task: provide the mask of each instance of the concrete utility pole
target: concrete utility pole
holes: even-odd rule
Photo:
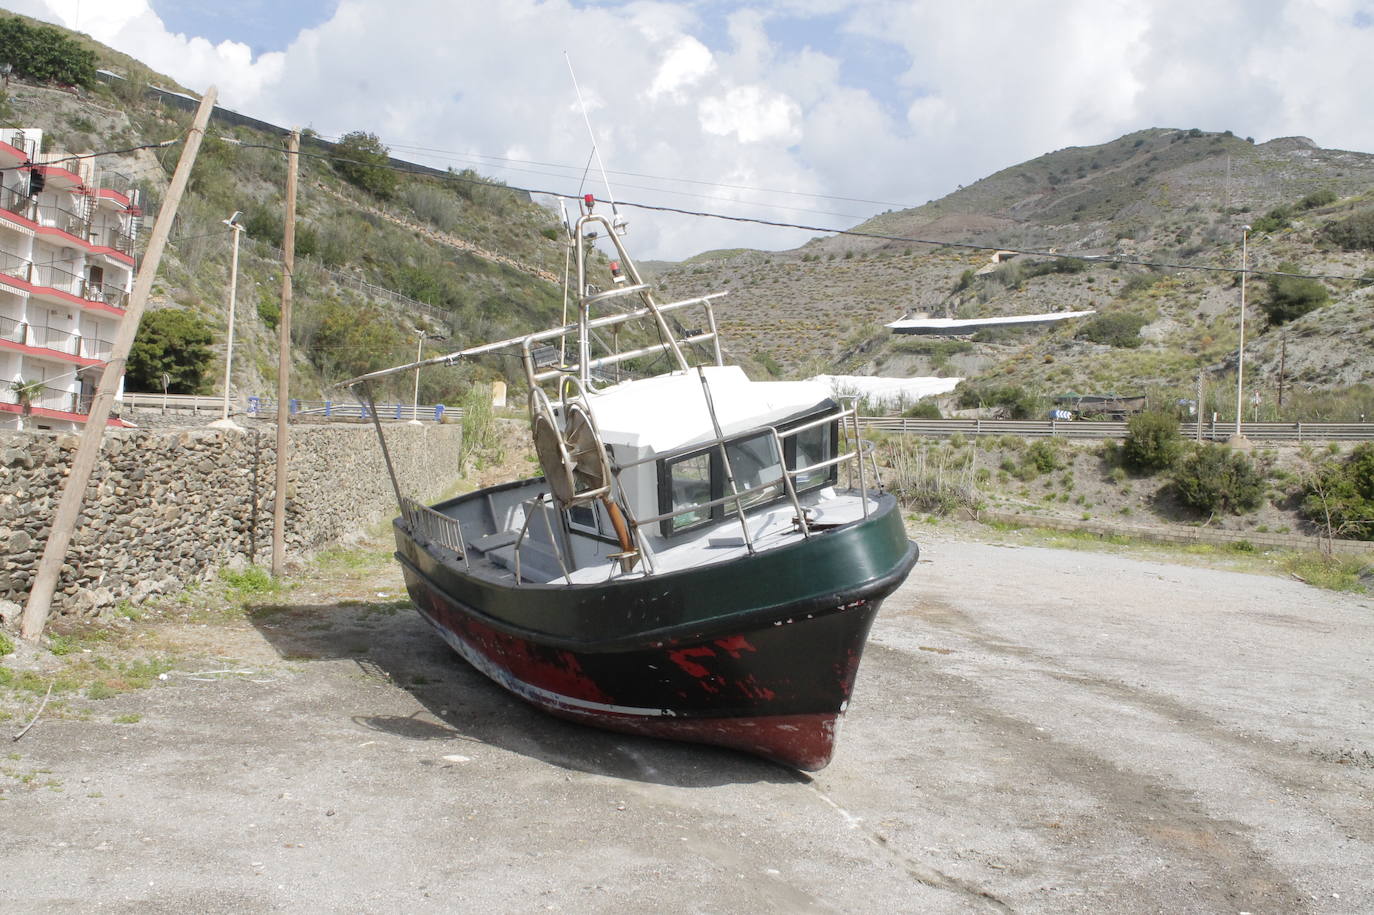
[[[59,503],[30,591],[21,626],[21,638],[35,641],[43,632],[61,570],[79,517],[87,486],[98,458],[113,400],[140,322],[182,196],[198,153],[217,93],[212,85],[203,97],[149,239],[129,304],[120,322],[109,360],[105,364]]]
[[[409,424],[418,425],[422,424],[418,418],[418,394],[420,378],[420,368],[418,364],[422,359],[422,354],[423,342],[426,337],[426,332],[422,330],[417,332],[418,334],[415,376],[414,381],[414,393],[412,411],[412,418]]]
[[[272,576],[279,577],[285,572],[285,510],[289,448],[288,428],[291,326],[292,281],[294,266],[294,254],[298,161],[300,134],[298,130],[293,130],[289,139],[286,196],[286,212],[283,245],[283,269],[279,331],[279,367],[276,430],[276,455],[272,555]]]
[[[229,290],[224,389],[221,419],[212,425],[224,428],[238,428],[230,419],[229,414],[231,375],[233,356],[239,247],[241,233],[244,229],[237,221],[241,214],[237,211],[228,219],[223,221],[233,232]]]

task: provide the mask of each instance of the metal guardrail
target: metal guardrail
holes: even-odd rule
[[[943,438],[958,434],[968,436],[1009,435],[1024,437],[1051,437],[1097,439],[1123,439],[1127,434],[1126,422],[1050,421],[1026,421],[971,419],[930,420],[901,417],[859,417],[861,428],[874,431]],[[1374,423],[1241,423],[1242,435],[1253,441],[1284,442],[1325,441],[1362,441],[1374,439]],[[1201,423],[1180,423],[1180,435],[1184,440],[1225,441],[1235,432],[1234,423]]]
[[[192,395],[124,392],[123,403],[126,408],[167,412],[220,413],[223,407],[223,395]],[[463,414],[462,409],[439,404],[386,403],[376,405],[379,420],[438,422],[458,420]],[[293,399],[289,402],[289,414],[295,416],[312,416],[341,421],[349,421],[371,418],[362,405],[355,401],[308,401]],[[256,396],[230,398],[230,414],[267,418],[277,414],[276,402]]]

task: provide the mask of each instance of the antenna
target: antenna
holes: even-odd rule
[[[608,199],[612,208],[612,212],[618,216],[618,210],[605,168],[599,152],[599,147],[575,73],[570,56],[565,49],[564,56],[572,79],[579,104],[592,144],[593,151],[605,185]]]

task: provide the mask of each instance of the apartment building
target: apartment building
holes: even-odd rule
[[[53,150],[44,153],[41,129],[0,129],[0,428],[69,431],[81,428],[132,289],[135,267],[134,246],[141,217],[137,192],[104,188],[94,159],[74,159]]]

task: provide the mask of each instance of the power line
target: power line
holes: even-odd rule
[[[30,162],[14,166],[0,167],[0,171],[16,170],[50,166],[60,163],[77,161],[115,155],[121,155],[142,150],[165,148],[183,142],[183,138],[175,138],[170,140],[154,143],[145,144],[119,149],[71,155],[43,162]]]
[[[701,211],[622,200],[616,204],[649,211],[751,224],[853,237],[968,250],[993,252],[1002,251],[1020,255],[1073,260],[1095,263],[1140,266],[1158,269],[1191,270],[1204,272],[1347,281],[1366,283],[1374,282],[1374,278],[1332,274],[1310,274],[1245,268],[1157,261],[1113,255],[1077,254],[942,240],[834,228]],[[584,196],[544,189],[530,188],[466,178],[451,172],[445,180],[528,194],[536,194],[569,200],[581,200]],[[335,161],[383,168],[407,174],[422,174],[413,169],[387,163],[368,162],[320,153],[309,153],[302,151],[300,155],[327,161]],[[281,148],[265,145],[241,144],[246,147],[273,149]],[[594,197],[597,202],[609,202]]]

